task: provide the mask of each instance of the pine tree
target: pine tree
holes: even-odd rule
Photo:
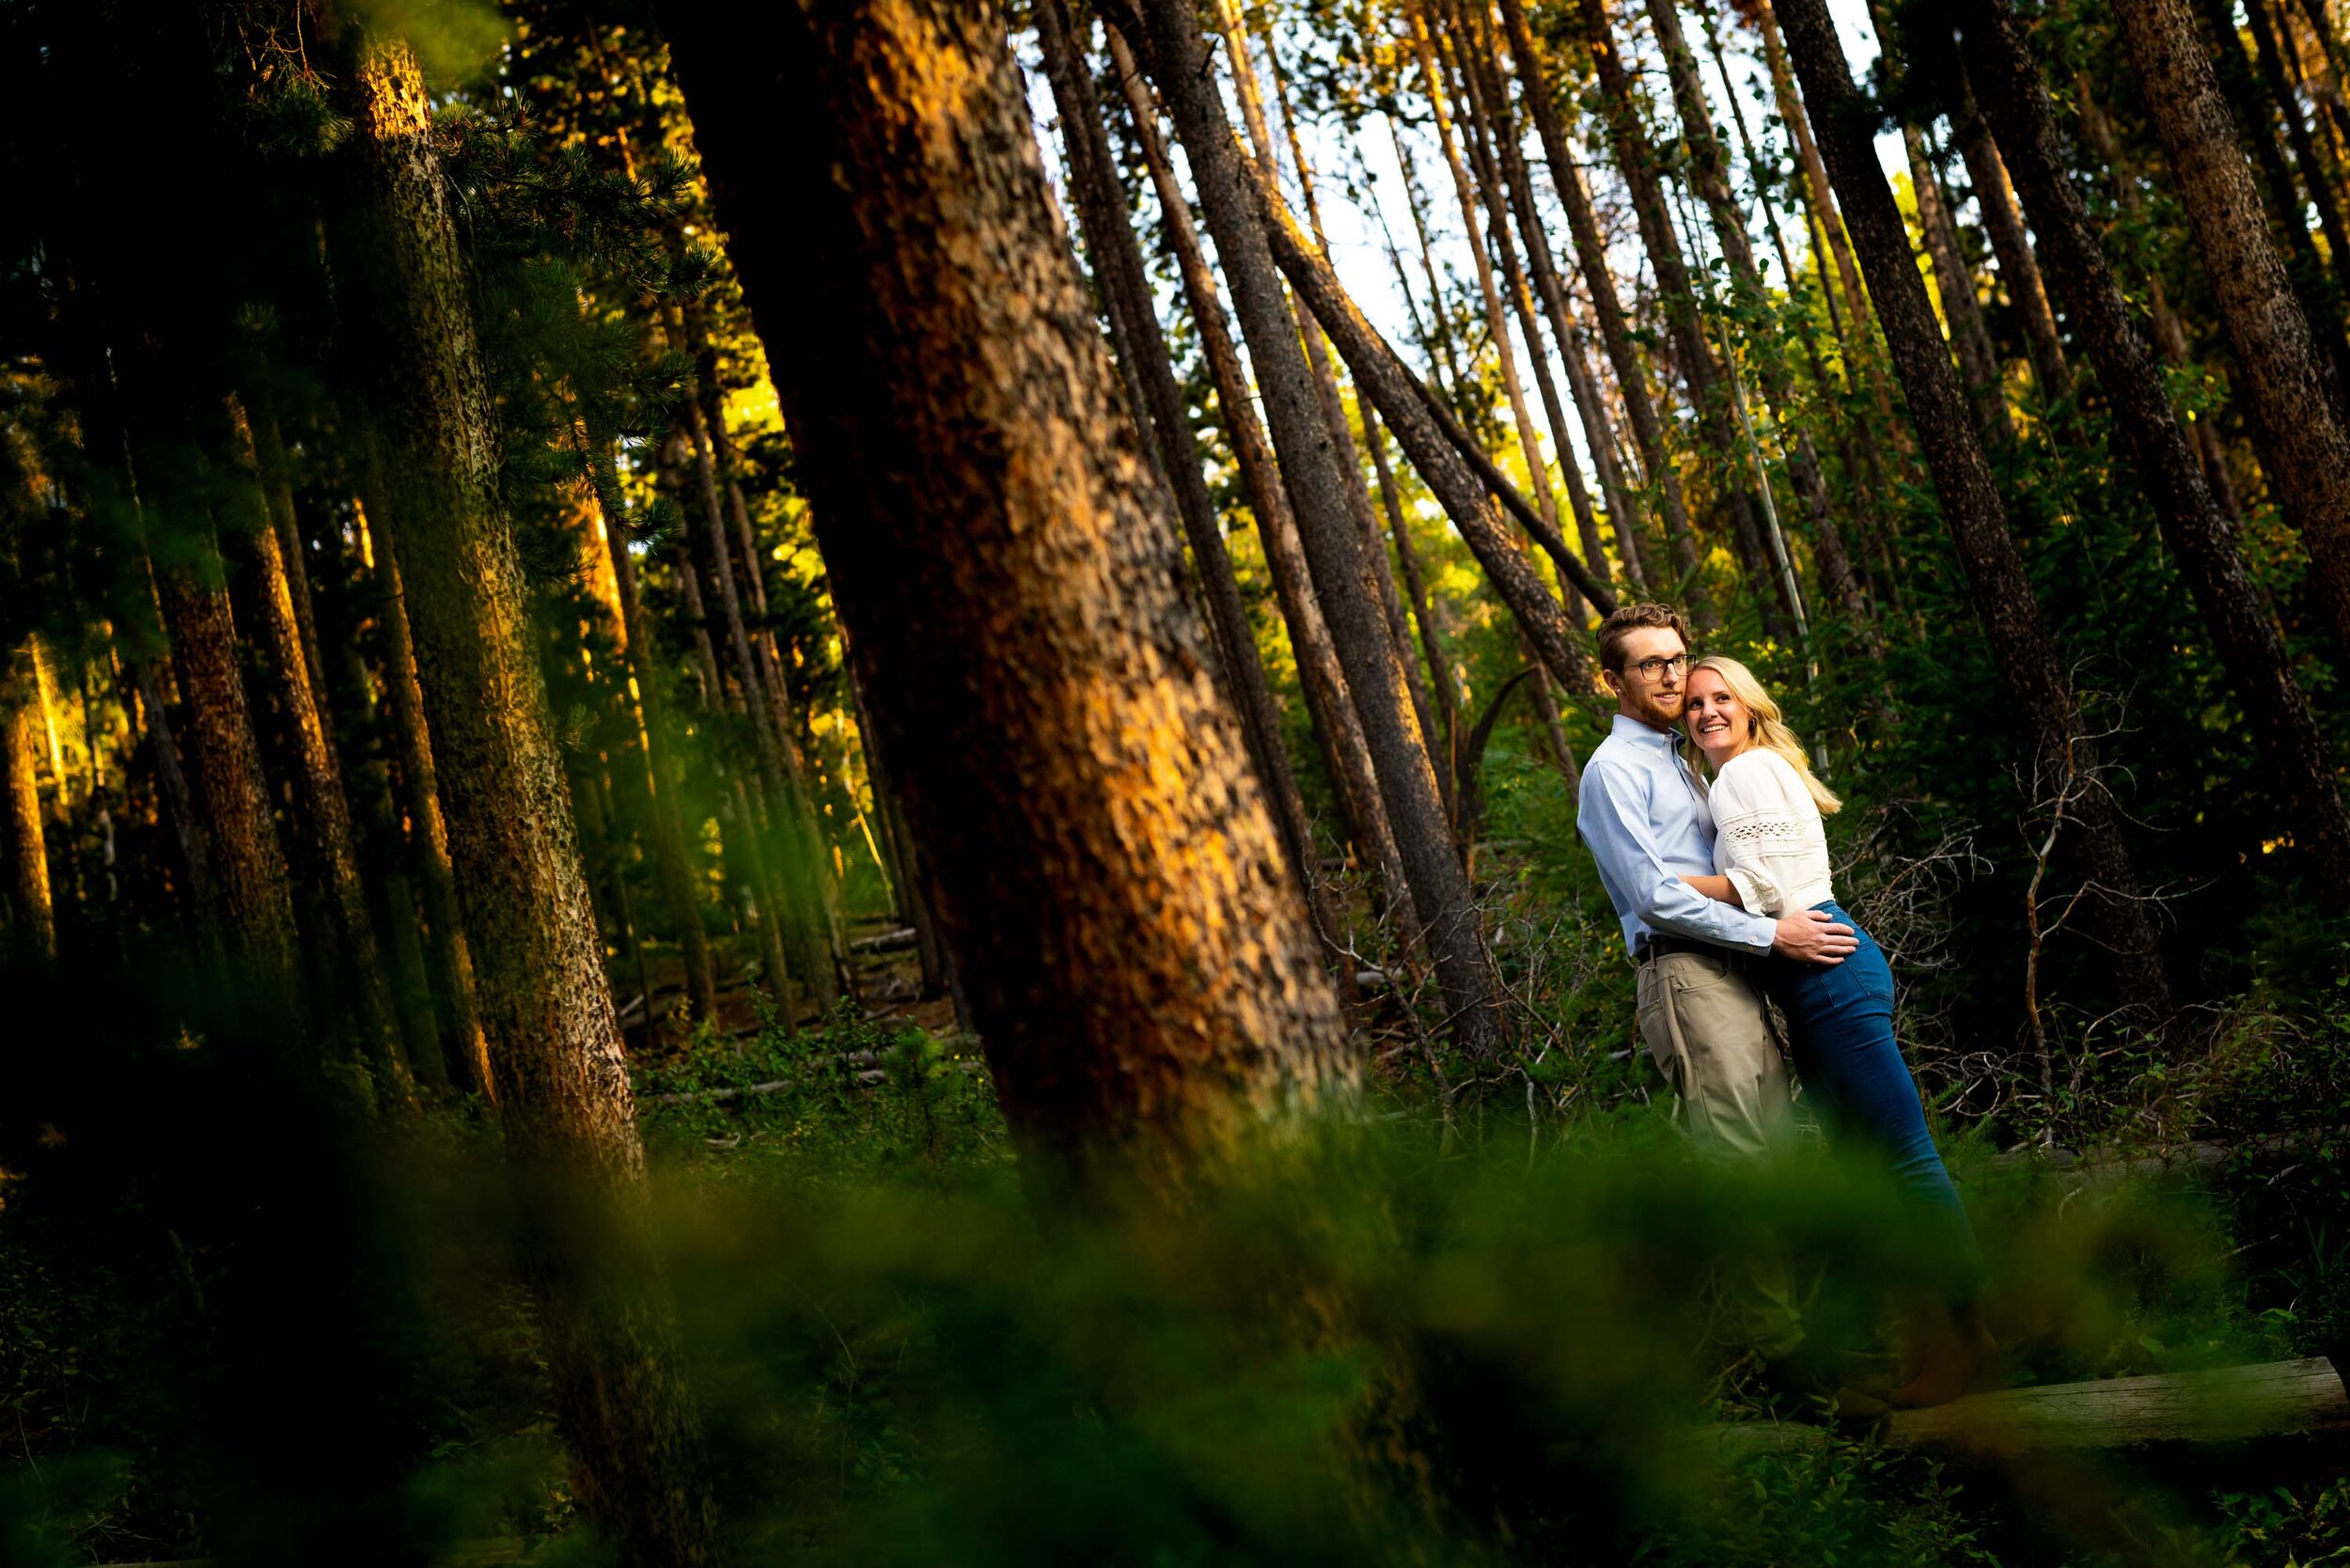
[[[670,42],[722,224],[772,363],[828,569],[885,758],[923,855],[934,864],[943,920],[1008,1114],[1034,1148],[1167,1178],[1278,1106],[1341,1091],[1353,1076],[1333,996],[1232,713],[1214,688],[1203,630],[1188,610],[1173,510],[1118,401],[1114,376],[1042,176],[1018,74],[997,18],[958,5],[850,5],[777,19],[771,50],[744,51],[728,20],[689,6],[670,14]],[[916,86],[942,68],[962,85],[944,98]],[[773,159],[762,144],[779,131],[796,156]]]

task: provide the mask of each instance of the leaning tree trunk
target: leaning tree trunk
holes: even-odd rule
[[[2237,363],[2236,385],[2248,407],[2264,467],[2308,554],[2310,581],[2340,660],[2350,660],[2350,429],[2345,429],[2341,390],[2269,234],[2264,209],[2212,65],[2182,0],[2118,0],[2114,8],[2168,165],[2168,182],[2185,207]]]
[[[39,741],[29,651],[0,651],[0,816],[5,818],[5,845],[0,847],[8,861],[9,911],[14,924],[13,944],[16,957],[44,969],[56,960],[56,939],[38,780]]]
[[[1956,223],[1944,197],[1938,173],[1919,127],[1904,124],[1903,133],[1922,232],[1945,321],[1977,415],[1978,425],[1986,447],[1996,451],[2017,437],[2006,401],[2000,362],[1986,328]]]
[[[1700,435],[1713,454],[1717,484],[1730,521],[1731,539],[1748,589],[1756,596],[1765,628],[1784,645],[1795,645],[1797,607],[1773,570],[1742,463],[1730,406],[1732,391],[1705,335],[1700,308],[1663,191],[1658,154],[1642,121],[1639,98],[1618,49],[1607,0],[1579,0],[1587,41],[1596,73],[1611,152],[1631,196],[1638,232],[1652,266],[1673,352],[1696,414]]]
[[[2143,212],[2138,179],[2123,161],[2108,118],[2092,92],[2087,73],[2076,74],[2077,122],[2084,144],[2106,166],[2114,199],[2126,221],[2137,224]],[[2196,418],[2189,427],[2203,465],[2206,481],[2232,525],[2242,525],[2242,510],[2224,447],[2212,418]],[[2156,349],[2172,368],[2193,368],[2195,363],[2183,324],[2159,274],[2146,276],[2147,303]]]
[[[2123,439],[2239,701],[2243,703],[2296,841],[2307,847],[2323,895],[2335,904],[2350,899],[2350,828],[2328,755],[2273,615],[2248,572],[2232,533],[2203,480],[2201,461],[2170,402],[2160,362],[2130,318],[2128,306],[2067,172],[2055,115],[2010,0],[1966,0],[1958,9],[1968,72],[2002,130],[1998,140],[2018,184],[2048,273],[2091,358]]]
[[[379,598],[384,654],[384,682],[391,706],[404,802],[421,876],[422,901],[430,936],[445,1056],[453,1084],[465,1092],[495,1097],[478,1005],[471,946],[460,903],[446,823],[417,671],[413,635],[395,543],[387,531],[372,535],[373,574]],[[368,488],[381,499],[381,481],[371,471]],[[371,470],[382,466],[370,458]],[[375,515],[387,511],[379,504]]]
[[[1018,72],[994,7],[843,0],[783,12],[771,51],[744,51],[729,18],[686,4],[669,12],[670,41],[720,218],[776,377],[825,560],[887,763],[936,885],[944,922],[1008,1113],[1035,1148],[1073,1156],[1098,1153],[1165,1180],[1277,1106],[1341,1090],[1353,1079],[1335,1001],[1234,717],[1214,684],[1201,628],[1188,608],[1172,510],[1128,421],[1043,175]]]
[[[1513,218],[1532,281],[1568,375],[1570,392],[1619,544],[1625,576],[1643,592],[1648,579],[1637,511],[1615,458],[1612,431],[1588,368],[1582,333],[1545,233],[1507,89],[1496,61],[1495,42],[1480,6],[1470,9],[1465,45],[1460,50],[1465,81],[1480,119],[1492,126],[1491,151],[1499,176],[1491,200],[1496,243],[1511,255],[1509,219]],[[1586,499],[1577,510],[1578,525],[1585,527],[1585,558],[1595,572],[1607,576],[1604,549]],[[1574,494],[1581,494],[1571,444],[1562,425],[1556,431],[1562,468],[1567,470]],[[1525,329],[1540,372],[1544,373],[1539,336],[1529,321]],[[1545,385],[1545,400],[1556,400]]]
[[[1163,470],[1169,483],[1251,760],[1262,784],[1287,859],[1318,932],[1334,951],[1343,946],[1343,932],[1318,882],[1309,824],[1290,762],[1281,721],[1192,436],[1188,411],[1154,307],[1147,266],[1135,235],[1091,75],[1074,38],[1066,0],[1038,0],[1035,17],[1070,156],[1079,217],[1097,282],[1126,326],[1125,332]]]
[[[1649,390],[1631,327],[1618,297],[1607,257],[1607,243],[1583,182],[1580,165],[1567,137],[1552,87],[1528,25],[1522,0],[1501,0],[1510,45],[1556,190],[1567,212],[1574,247],[1607,355],[1648,480],[1657,490],[1675,577],[1698,626],[1712,626],[1717,618],[1698,576],[1700,557],[1673,461],[1665,445],[1662,422]],[[1661,573],[1655,586],[1661,592],[1668,585]]]
[[[1725,156],[1716,136],[1694,57],[1682,32],[1676,0],[1649,0],[1648,7],[1682,124],[1687,180],[1706,207],[1722,255],[1729,264],[1732,282],[1751,309],[1769,310],[1771,297],[1756,262],[1747,232],[1747,216],[1731,196]],[[1810,433],[1790,417],[1794,405],[1791,382],[1780,355],[1768,346],[1755,355],[1766,401],[1780,432],[1790,476],[1812,524],[1815,559],[1825,587],[1859,645],[1872,655],[1878,651],[1874,628],[1834,510],[1827,484]],[[1781,572],[1793,570],[1781,559]]]
[[[1428,745],[1415,717],[1403,667],[1377,597],[1318,390],[1280,285],[1246,157],[1237,147],[1214,80],[1200,57],[1203,41],[1187,0],[1152,0],[1143,8],[1152,76],[1180,129],[1226,276],[1231,285],[1315,586],[1359,716],[1453,1033],[1465,1047],[1480,1053],[1496,1048],[1503,1032],[1498,984],[1464,865],[1456,853]]]
[[[679,1367],[668,1304],[647,1233],[649,1189],[622,1045],[531,626],[529,588],[499,489],[497,431],[421,71],[404,40],[365,32],[354,39],[349,106],[361,169],[362,235],[344,267],[368,294],[350,324],[366,334],[387,453],[380,478],[411,597],[406,602],[467,931],[475,936],[477,997],[507,1144],[524,1186],[531,1240],[530,1263],[560,1424],[574,1452],[582,1506],[631,1563],[703,1563],[716,1559],[714,1506],[701,1474],[699,1422]]]
[[[715,1019],[717,1002],[713,955],[688,854],[667,724],[667,696],[641,604],[634,557],[628,547],[626,504],[619,486],[610,436],[596,425],[585,429],[591,479],[605,521],[603,532],[620,609],[621,636],[644,738],[643,751],[655,874],[681,947],[688,1005],[696,1020]],[[651,1015],[652,997],[647,996],[648,1020]]]
[[[2036,604],[1965,393],[1918,271],[1903,219],[1875,156],[1872,118],[1852,82],[1825,0],[1779,0],[1778,13],[1809,110],[1920,441],[1983,631],[2012,698],[2026,715],[2037,772],[2043,776],[2068,760],[2092,781],[2096,772],[2066,668]],[[2157,1017],[2167,1009],[2168,993],[2152,928],[2108,792],[2092,782],[2079,807],[2083,860],[2099,891],[2092,905],[2099,934],[2115,952],[2127,1003]]]
[[[1253,515],[1298,669],[1300,688],[1348,836],[1375,871],[1404,949],[1418,949],[1421,939],[1401,858],[1376,785],[1369,753],[1308,568],[1292,505],[1270,440],[1265,433],[1215,280],[1157,122],[1158,107],[1122,36],[1112,28],[1107,39],[1136,138],[1159,197],[1166,239],[1176,257],[1227,433]]]
[[[381,1099],[394,1104],[414,1103],[413,1067],[422,1066],[429,1084],[440,1063],[436,1056],[409,1063],[368,903],[341,770],[324,719],[281,544],[280,529],[244,407],[232,397],[226,408],[237,499],[246,515],[224,531],[224,544],[250,578],[269,689],[291,736],[301,819],[308,827],[308,858],[322,880],[341,980],[357,1008],[356,1027]]]
[[[1992,126],[1980,110],[1969,73],[1964,69],[1951,72],[1950,114],[1954,138],[1966,169],[1983,230],[1988,239],[2013,308],[2022,327],[2028,355],[2045,407],[2052,407],[2070,392],[2070,370],[2060,333],[2047,295]]]
[[[308,1020],[301,991],[300,950],[290,885],[242,676],[238,638],[225,585],[196,566],[162,570],[156,586],[182,699],[190,771],[206,826],[208,860],[230,951],[270,1027],[298,1037]]]

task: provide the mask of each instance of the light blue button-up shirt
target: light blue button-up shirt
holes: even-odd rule
[[[1660,932],[1751,952],[1767,953],[1774,941],[1776,921],[1703,895],[1680,879],[1684,875],[1714,875],[1716,827],[1704,785],[1682,760],[1674,736],[1619,713],[1608,735],[1585,766],[1580,788],[1577,824],[1621,921],[1627,950],[1637,953],[1648,936]]]

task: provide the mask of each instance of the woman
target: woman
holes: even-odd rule
[[[1716,828],[1715,876],[1684,878],[1705,895],[1768,916],[1810,908],[1855,929],[1859,949],[1838,965],[1820,966],[1775,956],[1762,961],[1760,979],[1789,1022],[1795,1070],[1826,1131],[1872,1149],[1940,1232],[1958,1282],[1948,1297],[1913,1317],[1904,1361],[1912,1375],[1891,1397],[1899,1407],[1943,1403],[1994,1381],[1996,1352],[1976,1303],[1982,1265],[1970,1224],[1926,1126],[1919,1094],[1897,1043],[1893,1026],[1893,982],[1884,952],[1835,898],[1822,817],[1842,804],[1815,776],[1776,702],[1743,663],[1711,655],[1691,666],[1684,724],[1715,773],[1709,799]]]

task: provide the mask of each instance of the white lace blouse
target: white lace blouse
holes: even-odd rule
[[[1710,799],[1717,831],[1715,848],[1716,873],[1728,876],[1747,911],[1775,916],[1810,908],[1832,898],[1831,870],[1821,814],[1801,776],[1784,758],[1757,746],[1730,760],[1712,782]]]

